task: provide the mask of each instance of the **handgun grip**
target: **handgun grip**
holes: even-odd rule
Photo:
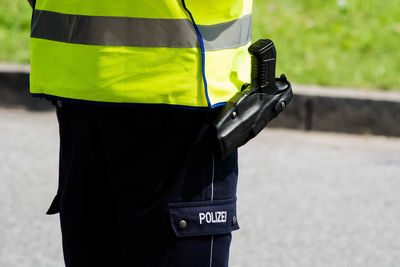
[[[267,39],[260,39],[250,46],[248,50],[251,56],[251,87],[258,87],[257,91],[267,93],[276,90],[275,80],[276,58],[276,50],[274,44],[271,40]]]

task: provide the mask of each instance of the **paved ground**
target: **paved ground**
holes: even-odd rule
[[[241,150],[239,196],[239,222],[242,229],[234,233],[234,238],[231,254],[231,267],[400,267],[400,139],[302,132],[281,130],[267,130]],[[37,113],[11,109],[0,109],[0,267],[62,267],[62,259],[57,217],[43,215],[56,189],[58,144],[57,127],[54,113]]]

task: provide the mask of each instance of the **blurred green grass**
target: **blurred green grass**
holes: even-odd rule
[[[31,8],[26,0],[0,0],[0,61],[6,62],[29,63],[29,43]]]
[[[396,0],[327,0],[323,1],[317,0],[255,0],[254,17],[254,39],[264,37],[273,39],[277,47],[278,53],[278,71],[285,72],[295,83],[387,89],[400,89],[400,2]]]
[[[294,83],[308,84],[400,90],[400,0],[299,0],[254,0],[254,16],[253,39],[268,38],[274,40],[278,51],[278,72],[284,72]],[[29,46],[30,8],[25,0],[0,0],[0,61],[23,63],[29,63]]]

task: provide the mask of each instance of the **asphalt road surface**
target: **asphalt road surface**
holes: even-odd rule
[[[267,129],[240,151],[240,179],[238,191],[238,218],[241,230],[234,232],[231,253],[231,267],[400,267],[400,139],[392,138],[320,133]],[[43,215],[56,191],[57,181],[58,134],[55,116],[52,112],[31,112],[15,109],[0,109],[0,267],[63,267],[58,217]]]

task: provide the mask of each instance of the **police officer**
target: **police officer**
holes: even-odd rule
[[[31,37],[31,65],[30,90],[33,96],[48,98],[56,104],[60,135],[59,187],[47,214],[60,214],[64,256],[66,267],[130,267],[134,266],[227,267],[232,230],[239,229],[236,215],[237,155],[236,151],[223,161],[215,156],[209,126],[228,99],[233,96],[250,77],[249,57],[247,51],[251,36],[251,16],[252,0],[112,0],[83,0],[77,1],[37,0],[34,6]]]

